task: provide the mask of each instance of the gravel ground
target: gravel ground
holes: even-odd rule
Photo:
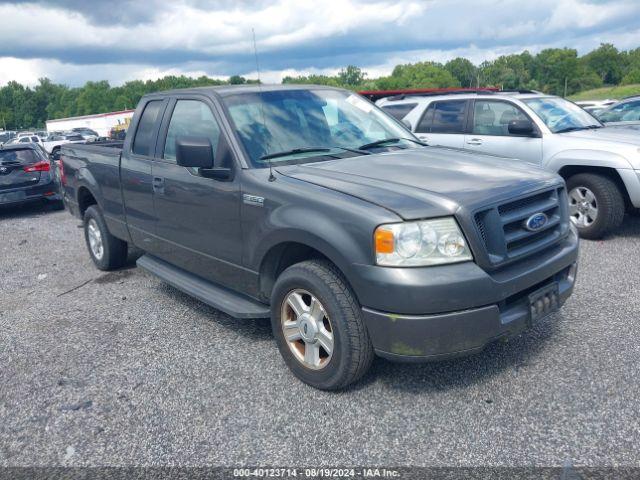
[[[578,466],[640,465],[640,294],[640,218],[628,217],[624,228],[606,242],[583,242],[579,278],[575,293],[560,313],[545,320],[524,335],[469,358],[426,365],[393,364],[378,358],[366,378],[348,391],[327,394],[303,385],[290,374],[277,352],[267,321],[235,320],[175,290],[131,265],[119,272],[103,273],[92,267],[77,221],[65,212],[46,211],[40,205],[0,211],[0,465],[288,465],[459,465],[560,466],[569,461]]]

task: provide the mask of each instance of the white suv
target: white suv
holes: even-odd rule
[[[429,144],[464,149],[508,157],[537,164],[560,174],[566,179],[568,189],[571,217],[583,238],[599,238],[622,223],[626,208],[640,208],[640,137],[637,130],[621,128],[607,128],[591,115],[573,103],[562,98],[529,91],[488,93],[484,92],[426,96],[403,95],[381,99],[376,104],[388,113],[401,121],[422,140]]]

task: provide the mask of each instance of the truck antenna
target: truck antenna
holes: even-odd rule
[[[258,87],[261,97],[262,95],[262,87],[260,76],[260,71],[257,48],[255,32],[254,28],[252,28],[252,32],[254,52],[255,57],[258,81]],[[272,163],[270,158],[268,158],[269,172],[269,176],[268,181],[272,182],[276,180],[276,178],[273,173],[273,168]],[[266,118],[264,112],[264,104],[261,98],[260,105],[260,109],[262,118],[263,126],[266,131]]]

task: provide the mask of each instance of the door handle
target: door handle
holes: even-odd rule
[[[475,146],[482,145],[482,139],[477,138],[473,138],[466,142],[469,145],[473,145]]]
[[[152,187],[155,193],[156,192],[162,192],[164,188],[164,178],[160,177],[153,177],[152,183]]]

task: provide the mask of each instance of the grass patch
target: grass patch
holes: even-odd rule
[[[640,95],[640,84],[632,84],[623,86],[605,87],[596,89],[588,90],[569,96],[569,99],[574,101],[587,100],[621,99],[628,96],[636,95]]]

